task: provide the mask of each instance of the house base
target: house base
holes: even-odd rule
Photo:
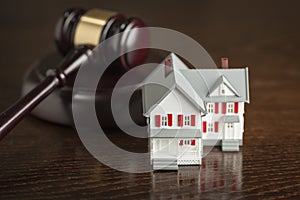
[[[153,170],[178,170],[177,158],[154,158],[152,161]]]
[[[222,151],[229,152],[235,152],[239,151],[239,141],[237,140],[222,140]]]
[[[203,146],[222,146],[222,140],[204,139],[206,140],[203,139],[202,142],[203,142]],[[239,145],[239,146],[243,146],[243,140],[236,140],[234,141],[238,141]]]

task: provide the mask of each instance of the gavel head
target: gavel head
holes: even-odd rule
[[[55,32],[55,39],[58,50],[64,55],[65,55],[76,46],[83,45],[87,45],[96,47],[99,43],[116,34],[121,33],[126,31],[130,34],[130,30],[135,28],[145,27],[145,25],[143,21],[137,18],[132,17],[128,18],[123,15],[113,12],[97,9],[86,10],[80,9],[71,9],[64,12],[63,16],[58,21]],[[134,66],[142,64],[146,58],[147,54],[147,49],[140,49],[123,55],[116,61],[123,69],[128,70]],[[143,40],[143,42],[148,42],[148,35],[143,31],[139,31],[136,29],[132,35],[123,34],[115,48],[114,51],[123,52],[129,47],[136,45]]]

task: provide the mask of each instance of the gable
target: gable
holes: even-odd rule
[[[175,87],[171,92],[166,95],[159,103],[154,105],[150,110],[151,115],[152,114],[156,114],[158,113],[162,115],[164,114],[173,113],[184,113],[186,114],[199,113],[199,109],[183,94],[177,89]]]
[[[213,91],[208,94],[209,97],[222,96],[236,96],[235,93],[231,92],[233,91],[225,84],[223,83],[221,84]]]
[[[217,80],[213,86],[209,91],[207,96],[210,97],[227,96],[233,96],[240,97],[239,93],[238,93],[232,85],[224,75],[223,75],[221,76],[220,76],[218,80]]]
[[[207,112],[203,101],[195,91],[191,85],[179,71],[183,69],[189,69],[175,54],[171,53],[162,63],[155,68],[143,82],[143,87],[142,91],[143,97],[143,112],[145,116],[148,116],[150,111],[156,106],[175,88],[179,91],[185,96],[189,99],[190,103],[194,104],[200,111]]]

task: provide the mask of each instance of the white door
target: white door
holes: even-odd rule
[[[225,123],[225,129],[224,134],[225,132],[224,139],[234,139],[234,123]]]

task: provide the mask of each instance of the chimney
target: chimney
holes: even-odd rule
[[[226,57],[222,57],[221,60],[221,68],[224,69],[228,69],[229,67],[229,59]]]
[[[173,64],[171,60],[172,59],[169,59],[165,60],[165,64],[164,62],[165,66],[165,77],[167,77],[173,70],[173,65],[172,67]]]

